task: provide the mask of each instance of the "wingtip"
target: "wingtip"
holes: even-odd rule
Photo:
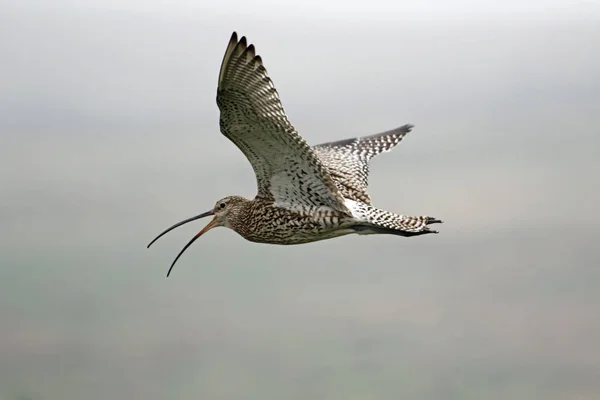
[[[410,123],[405,124],[402,128],[407,132],[407,133],[412,131],[412,130],[414,127],[414,125]]]
[[[251,60],[255,58],[256,54],[254,45],[252,44],[251,44],[245,49],[244,53],[246,57],[247,60]]]
[[[244,46],[241,48],[246,49],[246,38],[242,37],[238,42],[238,36],[236,31],[234,31],[231,36],[221,64],[218,81],[218,88],[220,88],[223,81],[225,77],[227,65],[231,57],[235,54],[239,54],[238,51],[239,46]]]

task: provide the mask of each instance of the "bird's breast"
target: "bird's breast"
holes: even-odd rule
[[[317,208],[301,211],[294,211],[281,207],[272,206],[254,211],[252,217],[248,218],[242,226],[232,226],[238,233],[248,240],[253,242],[277,244],[301,244],[330,238],[350,233],[345,231],[349,222],[348,217],[336,210],[325,208]]]

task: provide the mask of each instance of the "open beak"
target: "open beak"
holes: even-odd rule
[[[186,244],[177,256],[171,265],[167,274],[167,278],[168,277],[174,265],[180,257],[191,244],[201,236],[208,231],[213,228],[217,226],[217,219],[213,218],[207,225]],[[211,210],[196,216],[190,218],[180,222],[170,227],[157,236],[147,247],[148,248],[157,240],[164,235],[174,229],[189,222],[209,216],[214,215],[214,211]]]

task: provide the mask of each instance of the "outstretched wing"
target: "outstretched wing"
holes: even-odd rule
[[[326,166],[342,194],[346,198],[362,202],[368,205],[372,203],[367,191],[369,168],[369,161],[378,154],[389,151],[399,143],[405,135],[411,131],[413,125],[408,124],[393,130],[369,136],[319,144],[313,147],[321,162]]]
[[[288,208],[302,208],[308,206],[327,206],[343,212],[349,212],[344,203],[344,199],[329,173],[312,149],[289,122],[276,90],[252,44],[248,46],[245,36],[238,41],[235,31],[231,38],[223,60],[218,81],[217,102],[220,112],[220,131],[235,144],[245,155],[252,165],[257,178],[258,190],[257,198],[274,202]]]

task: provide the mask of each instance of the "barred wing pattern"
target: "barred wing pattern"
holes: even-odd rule
[[[313,150],[289,122],[276,90],[252,44],[248,45],[245,36],[238,40],[235,31],[231,38],[223,60],[218,81],[217,102],[220,112],[220,131],[235,144],[245,155],[252,165],[257,178],[258,190],[257,198],[274,202],[279,205],[291,209],[305,209],[316,206],[326,206],[349,214],[344,200],[333,179]]]
[[[322,162],[326,166],[342,194],[346,198],[371,205],[371,200],[367,191],[369,168],[369,161],[378,154],[389,151],[399,143],[408,132],[412,131],[413,125],[408,124],[396,129],[373,135],[320,144],[312,147]]]

